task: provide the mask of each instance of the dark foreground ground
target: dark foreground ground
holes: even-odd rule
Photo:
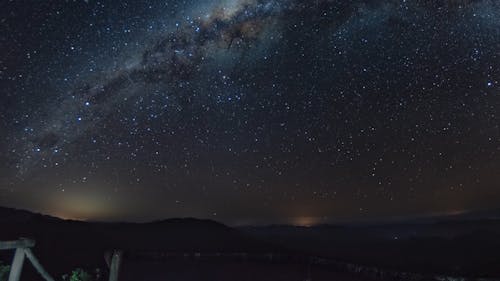
[[[63,220],[52,217],[0,207],[0,240],[14,240],[24,236],[36,240],[36,245],[32,250],[46,269],[56,280],[78,268],[93,271],[99,267],[101,274],[100,280],[107,280],[108,276],[105,254],[117,249],[125,252],[121,275],[121,280],[234,281],[263,281],[325,280],[390,281],[404,280],[421,281],[449,281],[500,280],[500,220],[496,218],[479,218],[471,217],[445,218],[399,223],[368,225],[330,225],[311,227],[276,226],[232,228],[213,221],[192,219],[172,219],[143,224],[125,223],[93,223]],[[41,279],[27,263],[23,270],[22,280],[36,281]],[[0,251],[0,260],[9,265],[14,251]]]
[[[125,262],[123,265],[122,280],[127,281],[135,281],[139,280],[150,281],[166,280],[187,281],[303,281],[307,280],[322,281],[358,281],[371,280],[367,278],[348,273],[341,273],[316,266],[310,266],[302,264],[285,264],[277,263],[269,264],[254,262],[217,262],[175,261],[168,262]]]

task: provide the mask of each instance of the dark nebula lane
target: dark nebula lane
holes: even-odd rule
[[[500,156],[499,109],[500,4],[490,0],[466,1],[342,1],[338,0],[116,1],[101,2],[88,0],[64,3],[12,2],[0,4],[0,74],[2,134],[0,146],[0,205],[19,207],[77,219],[145,221],[157,218],[193,216],[220,220],[229,223],[325,222],[412,216],[494,208],[500,203],[499,174]]]

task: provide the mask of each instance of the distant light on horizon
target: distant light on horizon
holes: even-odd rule
[[[54,216],[65,219],[87,221],[100,220],[104,220],[116,213],[116,209],[109,197],[105,194],[101,193],[97,190],[90,190],[88,189],[84,192],[80,191],[83,189],[74,189],[74,190],[64,192],[52,197],[47,207],[51,210],[49,213]]]
[[[310,227],[320,224],[321,224],[322,220],[322,218],[320,217],[304,216],[300,216],[292,219],[291,224],[295,226]]]

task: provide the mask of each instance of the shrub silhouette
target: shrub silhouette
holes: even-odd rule
[[[10,266],[8,265],[4,265],[0,260],[0,281],[7,281],[10,271]]]
[[[80,268],[76,268],[78,269],[73,270],[71,274],[71,275],[68,276],[67,274],[63,275],[62,278],[63,280],[72,281],[94,281],[96,280],[91,274],[84,270]],[[68,278],[69,276],[69,280]]]

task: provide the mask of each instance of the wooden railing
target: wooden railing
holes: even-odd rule
[[[124,251],[116,250],[111,253],[111,260],[109,264],[108,265],[110,270],[109,277],[109,281],[118,281],[119,271],[120,271],[120,267],[122,260],[123,252]]]
[[[15,252],[10,271],[8,281],[19,281],[21,275],[25,257],[27,257],[38,273],[47,281],[55,281],[42,266],[31,250],[31,248],[35,246],[35,241],[31,239],[23,238],[13,241],[0,241],[0,250],[15,250]],[[109,266],[110,268],[109,281],[118,281],[119,270],[122,259],[122,251],[116,251],[111,252],[111,260]]]
[[[20,279],[25,257],[27,257],[39,274],[47,281],[54,281],[54,279],[47,273],[33,253],[31,249],[35,244],[34,240],[22,238],[22,239],[14,241],[0,241],[0,250],[15,250],[14,257],[12,263],[8,281],[19,281]]]

